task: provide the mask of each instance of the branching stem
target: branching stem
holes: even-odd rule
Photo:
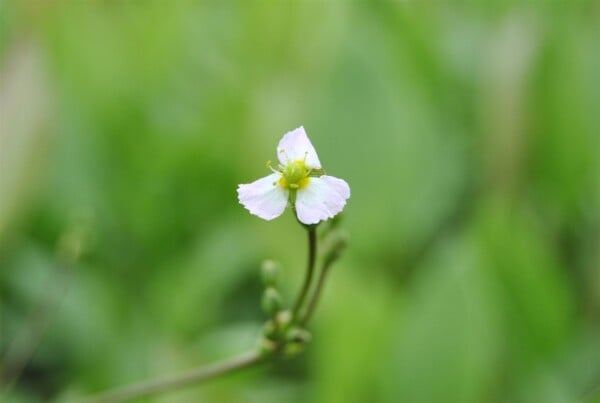
[[[167,378],[143,382],[107,391],[98,395],[86,399],[84,403],[99,403],[120,402],[149,395],[153,395],[207,380],[248,367],[264,362],[269,356],[262,355],[255,351],[250,351],[240,355],[210,365],[204,366]]]
[[[120,402],[150,395],[154,395],[211,379],[229,373],[259,364],[277,355],[283,345],[279,343],[271,354],[254,351],[250,351],[238,356],[205,366],[199,367],[190,371],[162,379],[147,381],[107,391],[91,397],[85,400],[86,403],[109,403]],[[317,251],[316,226],[311,226],[307,228],[308,238],[308,263],[303,285],[293,308],[293,320],[297,323],[303,325],[307,323],[316,306],[329,267],[332,261],[325,262],[314,292],[308,304],[304,317],[300,319],[299,315],[309,291],[313,277]]]

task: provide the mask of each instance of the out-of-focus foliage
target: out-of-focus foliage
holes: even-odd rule
[[[329,173],[345,178],[353,189],[343,224],[351,235],[350,248],[333,270],[311,328],[313,339],[303,356],[155,398],[147,401],[277,402],[591,402],[600,399],[600,8],[597,1],[432,3],[313,1],[307,2],[81,1],[0,1],[0,353],[4,381],[17,380],[5,398],[9,402],[61,401],[132,381],[166,375],[251,348],[264,318],[260,311],[260,261],[268,256],[283,262],[283,290],[288,304],[300,284],[305,256],[304,235],[290,212],[270,224],[249,215],[236,201],[235,186],[268,173],[263,163],[275,157],[275,147],[282,133],[304,124]],[[74,248],[83,252],[76,264],[69,264]]]

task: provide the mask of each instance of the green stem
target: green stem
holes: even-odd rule
[[[167,378],[143,382],[107,391],[98,395],[89,398],[84,401],[87,403],[96,403],[119,402],[150,395],[162,393],[170,390],[213,378],[264,362],[269,356],[262,355],[254,351],[250,351],[235,357],[212,364],[194,369],[184,373]]]
[[[329,269],[334,261],[334,259],[329,259],[324,263],[320,273],[319,278],[313,294],[309,302],[304,315],[298,323],[303,327],[308,323],[318,303],[323,286],[325,282],[326,276],[329,271]]]
[[[308,259],[307,268],[303,285],[299,295],[294,305],[293,310],[293,317],[297,318],[300,310],[303,304],[309,289],[313,276],[316,257],[317,246],[316,239],[316,231],[315,227],[307,227],[309,248],[308,253]]]
[[[244,354],[209,365],[200,367],[178,375],[167,378],[143,382],[107,391],[91,397],[85,400],[86,403],[120,402],[149,395],[153,395],[207,380],[229,373],[259,364],[270,358],[273,354],[266,355],[251,351]],[[308,293],[312,281],[317,251],[316,226],[311,226],[306,228],[308,233],[308,263],[304,282],[293,309],[293,319],[298,322],[298,316]],[[316,289],[309,303],[306,314],[300,323],[306,323],[315,307],[329,264],[325,263],[323,267]],[[280,351],[277,348],[274,352]]]

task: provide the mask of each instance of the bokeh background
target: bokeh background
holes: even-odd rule
[[[333,269],[310,329],[314,338],[302,356],[142,401],[171,402],[599,402],[600,396],[600,4],[596,1],[428,3],[315,1],[81,1],[1,0],[0,9],[0,352],[5,402],[65,401],[133,381],[166,375],[242,352],[254,344],[265,316],[260,309],[260,261],[275,258],[283,264],[281,289],[288,304],[299,288],[306,254],[305,235],[290,212],[270,223],[252,216],[237,203],[236,186],[266,175],[265,161],[275,158],[275,146],[284,133],[303,124],[329,173],[347,179],[353,191],[341,224],[351,236],[348,251]]]

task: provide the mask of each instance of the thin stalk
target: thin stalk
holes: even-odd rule
[[[303,285],[296,301],[293,308],[293,317],[297,318],[300,310],[303,304],[309,289],[313,276],[316,257],[317,248],[316,235],[316,231],[315,227],[307,227],[308,237],[308,242],[309,246],[308,251],[308,259],[307,268]]]
[[[304,327],[309,321],[317,305],[325,282],[326,276],[334,260],[328,259],[323,265],[319,275],[315,289],[311,298],[307,306],[304,316],[300,319],[299,324]]]
[[[194,369],[184,373],[167,378],[143,382],[107,391],[86,399],[85,403],[96,403],[119,402],[165,392],[178,388],[208,380],[219,376],[259,364],[274,356],[272,355],[265,355],[255,351],[251,351],[244,354],[212,364]],[[293,315],[296,321],[307,295],[312,281],[317,251],[316,226],[307,227],[309,248],[307,269],[304,282],[293,309]],[[316,296],[314,293],[307,311],[310,313],[314,308]],[[322,285],[324,274],[322,271],[317,290],[317,295]],[[310,314],[303,317],[305,322]],[[325,265],[323,270],[325,272],[328,265]]]
[[[262,355],[255,351],[250,351],[235,357],[231,358],[212,364],[194,369],[187,372],[162,379],[148,381],[110,390],[89,398],[84,401],[87,403],[97,403],[120,402],[140,397],[162,393],[177,388],[204,381],[224,374],[229,373],[258,364],[265,361],[269,356]]]

